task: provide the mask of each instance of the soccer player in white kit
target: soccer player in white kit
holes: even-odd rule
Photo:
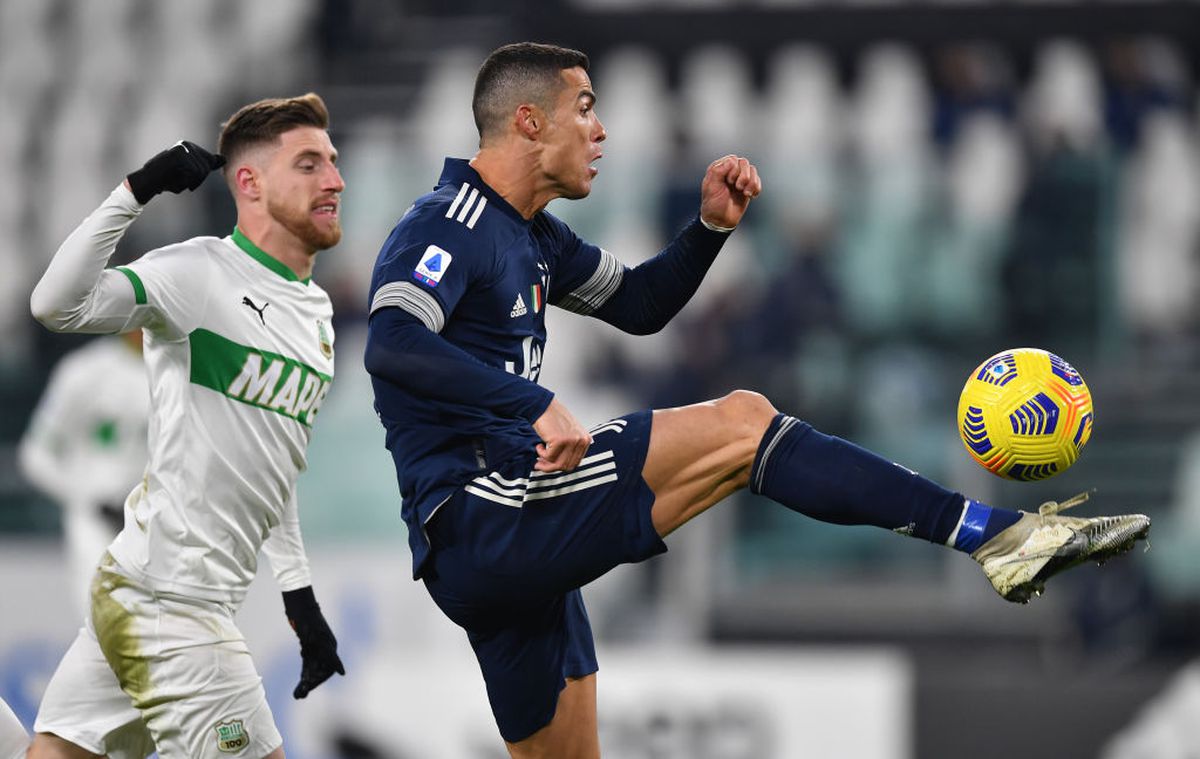
[[[256,571],[259,548],[266,553],[283,594],[285,611],[301,642],[302,672],[294,697],[301,698],[335,672],[344,673],[334,638],[315,600],[299,527],[295,489],[314,420],[334,374],[332,312],[329,296],[309,278],[316,253],[340,241],[339,198],[344,187],[328,131],[328,113],[320,97],[311,93],[301,97],[258,101],[239,110],[223,127],[216,157],[191,142],[179,142],[131,174],[63,243],[30,298],[34,317],[53,330],[110,333],[142,328],[151,395],[150,452],[145,476],[125,501],[124,527],[102,559],[91,585],[91,614],[53,676],[41,704],[28,757],[145,757],[156,749],[161,757],[284,757],[281,740],[243,636],[232,619]],[[149,252],[128,266],[105,269],[120,237],[157,192],[193,190],[220,165],[237,204],[237,225],[227,237],[199,237]]]
[[[123,524],[123,503],[131,488],[141,479],[148,459],[147,442],[149,399],[140,329],[112,337],[98,338],[67,354],[56,364],[18,448],[21,472],[40,490],[53,498],[61,508],[69,592],[78,618],[85,615],[90,605],[90,581],[100,558]]]

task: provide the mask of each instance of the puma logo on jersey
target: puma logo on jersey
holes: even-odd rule
[[[516,300],[510,312],[510,318],[516,318],[527,314],[527,307],[520,293],[518,293]]]
[[[255,305],[248,296],[244,296],[241,304],[247,306],[257,313],[260,319],[260,321],[265,327],[265,319],[264,314],[265,308],[271,305],[266,301],[261,308]]]

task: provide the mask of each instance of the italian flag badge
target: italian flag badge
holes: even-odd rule
[[[532,310],[536,313],[540,312],[544,303],[542,288],[541,284],[533,284],[530,289]]]

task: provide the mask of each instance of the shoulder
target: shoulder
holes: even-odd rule
[[[151,250],[132,262],[115,268],[130,280],[140,303],[146,303],[147,291],[155,291],[160,298],[165,292],[199,292],[208,288],[213,279],[214,263],[218,259],[223,240],[213,237],[199,237]]]
[[[380,254],[378,268],[387,268],[396,261],[407,267],[417,265],[428,257],[441,255],[444,262],[455,261],[462,267],[487,269],[499,254],[511,245],[520,232],[501,210],[492,207],[483,193],[467,182],[458,186],[444,185],[417,200],[394,227]]]
[[[542,211],[533,218],[532,222],[534,234],[540,237],[562,245],[576,238],[575,234],[565,222],[547,211]]]
[[[135,267],[139,264],[170,264],[176,266],[206,267],[213,259],[213,257],[221,253],[226,244],[222,238],[214,237],[197,237],[151,250],[129,265]]]
[[[148,251],[143,258],[161,255],[191,256],[204,257],[222,251],[226,245],[225,238],[210,236],[199,236]]]
[[[515,234],[511,220],[491,203],[483,192],[468,181],[458,185],[446,184],[418,200],[396,226],[430,243],[436,243],[443,247],[454,246],[464,249],[468,247],[484,249],[505,246]]]
[[[315,304],[318,309],[324,309],[332,312],[332,301],[327,291],[314,280],[310,280],[308,284],[307,297]]]

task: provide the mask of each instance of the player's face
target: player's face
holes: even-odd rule
[[[559,196],[574,199],[586,197],[590,193],[592,181],[599,171],[592,164],[602,156],[600,144],[606,137],[604,128],[594,111],[595,97],[588,74],[581,68],[577,67],[562,71],[564,85],[558,96],[543,143],[543,166],[547,174],[556,185]]]
[[[339,215],[340,195],[345,185],[336,166],[337,154],[326,131],[315,127],[298,127],[281,135],[281,145],[273,154],[265,171],[266,184],[268,188],[267,205],[269,214],[311,250],[325,250],[337,244],[342,234]]]

